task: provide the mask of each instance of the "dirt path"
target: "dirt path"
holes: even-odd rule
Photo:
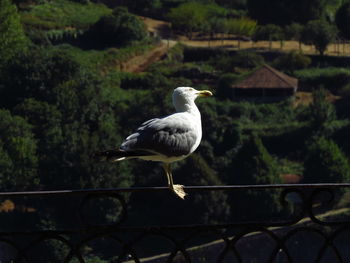
[[[121,71],[125,72],[129,72],[136,73],[145,71],[149,65],[162,59],[166,54],[168,50],[174,46],[178,42],[174,41],[163,40],[170,32],[170,24],[166,22],[145,17],[141,17],[141,18],[147,27],[148,32],[154,36],[158,36],[162,39],[157,46],[141,55],[136,56],[125,62],[121,66]]]
[[[182,43],[189,46],[198,47],[221,47],[229,49],[242,49],[271,50],[275,50],[282,51],[286,52],[295,50],[296,51],[300,51],[299,42],[295,41],[284,41],[282,47],[280,41],[273,41],[271,47],[269,41],[260,41],[256,42],[250,41],[226,40],[223,41],[219,39],[217,40],[181,40]],[[330,44],[327,49],[325,53],[326,55],[339,56],[350,56],[350,43],[345,44]],[[301,44],[301,50],[303,54],[318,54],[314,47],[315,46]]]
[[[230,40],[225,39],[224,41],[220,40],[189,40],[183,36],[175,36],[176,40],[168,40],[172,34],[171,31],[171,25],[167,22],[146,17],[140,17],[146,26],[151,35],[158,36],[161,40],[160,44],[144,54],[134,57],[122,64],[121,71],[126,72],[134,72],[132,73],[143,72],[151,64],[162,59],[166,54],[169,48],[173,47],[178,41],[188,46],[201,47],[221,47],[229,49],[245,49],[268,50],[270,49],[284,51],[286,52],[294,50],[299,50],[299,43],[296,41],[285,41],[282,47],[280,41],[273,41],[271,47],[268,41],[257,41],[259,42]],[[326,55],[350,55],[350,44],[346,44],[340,45],[332,44],[327,47]],[[301,45],[301,49],[304,54],[317,54],[313,46],[305,45]]]
[[[166,39],[173,35],[174,40],[178,41],[186,45],[196,47],[221,47],[229,49],[243,49],[270,50],[268,49],[283,51],[287,52],[294,50],[299,51],[301,47],[301,49],[304,54],[318,54],[314,47],[310,45],[306,45],[302,44],[299,48],[299,41],[284,41],[281,48],[281,41],[272,41],[271,47],[269,41],[260,41],[256,42],[248,41],[241,41],[229,39],[221,40],[221,35],[218,35],[220,39],[210,41],[203,39],[188,40],[184,35],[178,35],[174,36],[171,32],[171,27],[170,23],[164,21],[152,19],[151,18],[141,17],[147,26],[149,31],[155,32],[164,39]],[[326,53],[328,55],[339,56],[350,56],[350,43],[343,43],[339,44],[333,43],[328,46]]]
[[[166,54],[169,48],[173,47],[173,46],[177,43],[172,41],[168,44],[167,41],[161,41],[161,43],[157,46],[151,50],[141,55],[137,56],[136,56],[125,62],[121,64],[121,71],[134,73],[143,72],[149,65],[162,59]]]

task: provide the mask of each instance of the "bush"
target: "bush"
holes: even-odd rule
[[[1,191],[17,191],[36,188],[39,182],[38,177],[38,166],[37,145],[33,134],[31,125],[23,118],[18,116],[12,116],[10,112],[6,110],[0,110],[0,184]]]
[[[274,60],[273,65],[279,69],[285,71],[292,72],[295,70],[299,69],[303,69],[309,66],[312,62],[311,58],[307,56],[295,51],[292,51],[287,54],[285,54],[281,56]]]
[[[340,95],[344,98],[350,98],[350,84],[348,84],[342,88],[339,92]]]
[[[221,75],[218,81],[217,92],[217,96],[222,99],[226,99],[231,98],[233,94],[233,89],[232,91],[231,85],[237,81],[240,77],[239,75],[230,73],[225,74]]]
[[[185,62],[206,61],[214,57],[223,56],[228,56],[228,52],[223,49],[215,48],[205,48],[199,47],[201,48],[193,47],[186,47],[183,54],[184,56],[184,62]]]
[[[85,4],[64,0],[56,0],[54,1],[44,1],[44,3],[39,5],[33,5],[30,11],[23,13],[21,17],[25,28],[30,29],[37,28],[46,30],[49,29],[63,29],[67,27],[73,27],[79,29],[87,29],[92,24],[96,23],[100,17],[111,13],[111,9],[102,4],[91,3]]]
[[[263,40],[273,41],[280,40],[284,38],[282,28],[277,25],[273,24],[269,24],[264,26],[259,26],[253,37],[254,41]]]
[[[124,46],[129,45],[133,42],[142,40],[146,38],[146,31],[144,23],[140,19],[134,15],[130,14],[125,8],[116,8],[111,15],[104,16],[87,31],[83,38],[86,41],[88,41],[91,47],[100,48],[104,48],[116,46]]]
[[[346,68],[336,68],[330,67],[328,68],[313,68],[301,70],[294,71],[294,76],[299,79],[300,84],[305,87],[311,90],[313,88],[317,88],[321,86],[337,94],[341,88],[350,83],[350,70]]]
[[[59,85],[69,80],[75,76],[80,69],[79,65],[67,52],[54,50],[40,49],[34,49],[24,55],[12,60],[4,72],[4,76],[0,79],[0,83],[6,88],[0,89],[0,101],[1,105],[11,108],[15,104],[22,101],[23,98],[30,97],[34,97],[39,100],[52,101],[53,97],[54,88]]]
[[[231,55],[223,55],[212,58],[209,62],[210,64],[216,68],[225,72],[233,72],[238,71],[238,72],[246,70],[251,70],[259,66],[263,65],[265,61],[263,57],[255,53],[249,52],[238,52]]]
[[[1,11],[0,12],[0,65],[10,60],[17,55],[17,54],[26,50],[28,45],[28,41],[24,33],[17,10],[16,6],[9,0],[0,0]]]
[[[236,158],[232,162],[232,169],[229,173],[235,175],[230,178],[230,183],[235,185],[266,184],[275,184],[280,182],[278,172],[278,168],[275,161],[265,148],[260,138],[255,135],[251,135],[240,150]],[[265,218],[269,218],[273,215],[280,211],[279,195],[278,191],[264,190],[260,191],[249,191],[237,196],[237,193],[232,193],[232,201],[234,206],[245,214],[256,216],[258,215]],[[238,200],[236,199],[245,200],[239,203],[233,201],[234,200]],[[255,207],[254,211],[246,210],[251,207]]]
[[[335,108],[333,104],[326,100],[328,93],[327,91],[323,89],[318,89],[320,90],[315,90],[313,93],[313,101],[311,105],[310,106],[310,118],[312,126],[313,126],[316,133],[324,135],[328,132],[331,127],[333,127],[329,124],[337,119],[336,114]]]
[[[299,41],[300,39],[301,33],[303,29],[303,26],[300,24],[296,23],[292,23],[292,24],[286,26],[284,30],[284,34],[286,39],[291,40],[295,40]]]
[[[305,168],[304,173],[305,183],[337,183],[348,182],[350,179],[350,166],[347,159],[342,152],[336,143],[323,137],[319,138],[313,138],[309,144],[307,148],[307,153],[304,166]]]

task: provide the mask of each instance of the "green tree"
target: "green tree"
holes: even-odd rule
[[[65,52],[61,51],[52,51],[48,49],[35,48],[24,55],[10,61],[3,72],[3,76],[0,80],[0,105],[10,108],[19,103],[25,98],[33,97],[37,100],[52,102],[54,101],[54,88],[74,77],[80,70],[80,65],[69,55]]]
[[[252,36],[255,32],[257,25],[256,21],[253,20],[245,17],[241,17],[243,18],[231,19],[227,19],[225,24],[226,32],[227,32],[234,35],[243,36],[248,36],[248,37]]]
[[[224,26],[225,32],[239,37],[239,41],[238,44],[240,48],[240,41],[241,37],[251,37],[256,32],[257,26],[257,22],[251,19],[244,17],[240,18],[226,19]]]
[[[168,14],[168,18],[172,24],[172,27],[176,30],[184,32],[189,39],[192,39],[194,31],[200,31],[205,20],[207,11],[204,5],[196,2],[190,2],[182,4],[175,8],[172,8]]]
[[[339,8],[336,14],[336,18],[335,21],[337,26],[339,30],[342,34],[345,37],[349,39],[350,37],[350,2],[346,2]]]
[[[15,56],[20,52],[25,51],[28,44],[28,42],[23,30],[22,26],[20,22],[20,18],[15,5],[9,0],[0,0],[0,60],[0,64],[4,63],[9,60]]]
[[[136,41],[140,41],[146,39],[146,31],[144,23],[136,16],[128,12],[126,8],[119,7],[115,9],[111,15],[104,16],[92,26],[86,33],[83,37],[84,41],[88,41],[88,46],[95,48],[106,48],[116,46],[124,46],[129,45]]]
[[[282,44],[282,42],[284,39],[284,35],[281,27],[278,26],[273,24],[269,24],[267,25],[258,27],[253,37],[254,41],[263,40],[268,40],[270,49],[272,48],[272,41],[275,41],[280,40]]]
[[[230,170],[228,172],[230,175],[229,182],[236,185],[255,184],[273,184],[280,183],[280,178],[279,178],[277,165],[272,157],[265,148],[260,138],[255,135],[251,135],[241,148],[236,157],[232,161]],[[239,209],[247,215],[255,216],[270,217],[275,213],[276,213],[280,210],[279,193],[278,191],[262,190],[254,190],[231,195],[232,201],[232,205],[236,199],[243,200],[239,205],[236,201],[234,210]],[[250,210],[249,207],[255,207],[254,211]]]
[[[326,50],[328,45],[333,41],[334,41],[336,36],[337,32],[336,28],[328,23],[328,22],[321,20],[315,20],[308,22],[308,23],[304,28],[302,32],[301,39],[302,42],[306,44],[313,45],[314,45],[316,50],[321,54],[319,55],[323,55]]]
[[[259,24],[272,24],[285,25],[290,24],[294,22],[303,24],[311,20],[320,19],[324,17],[326,9],[327,4],[327,0],[296,0],[292,1],[288,0],[247,0],[247,5],[249,14],[252,18],[257,20]]]
[[[216,3],[223,6],[235,9],[246,9],[247,1],[248,0],[215,0]]]
[[[327,101],[327,97],[328,91],[322,88],[313,91],[313,101],[310,107],[310,119],[316,133],[324,135],[329,132],[332,126],[329,124],[333,121],[337,119],[334,105],[331,102]]]
[[[108,149],[118,144],[122,140],[120,129],[118,123],[120,123],[118,118],[119,114],[123,115],[123,111],[115,114],[114,109],[118,100],[118,89],[104,81],[100,75],[89,72],[82,72],[72,80],[64,83],[54,89],[55,95],[55,104],[62,116],[61,127],[64,138],[64,143],[60,144],[56,151],[60,153],[61,174],[68,174],[62,181],[61,185],[69,185],[77,187],[95,187],[128,186],[133,180],[128,169],[128,163],[119,164],[120,176],[114,176],[114,166],[108,163],[95,163],[90,160],[90,154],[95,151]]]
[[[202,215],[198,218],[201,223],[216,223],[225,221],[229,216],[230,209],[227,200],[227,193],[209,192],[211,193],[195,195],[190,199],[193,204],[189,207],[192,207],[188,214],[192,214],[190,218],[196,215]],[[180,167],[176,172],[180,175],[178,179],[186,185],[223,185],[217,173],[212,169],[201,155],[197,154],[193,154],[186,160],[185,164]]]
[[[31,129],[32,127],[22,118],[18,116],[12,116],[10,112],[6,110],[0,110],[0,180],[1,190],[3,191],[35,189],[39,183],[39,179],[37,175],[38,162],[37,151],[37,144]]]
[[[236,162],[237,175],[232,179],[233,183],[240,184],[263,184],[276,183],[280,182],[277,172],[276,164],[272,157],[268,152],[264,146],[260,138],[255,135],[251,135],[249,139],[245,143],[239,153],[236,160],[233,162]]]
[[[307,152],[304,165],[304,178],[305,182],[310,183],[337,183],[348,182],[350,179],[350,167],[349,163],[347,159],[337,144],[331,140],[329,140],[324,137],[315,137],[309,144],[307,148]]]
[[[299,42],[299,49],[301,52],[301,34],[303,29],[303,25],[297,23],[293,23],[291,24],[286,26],[284,30],[284,34],[286,39],[293,40],[295,40]]]
[[[51,184],[57,187],[60,185],[61,177],[59,173],[62,165],[62,161],[61,157],[64,153],[60,149],[61,145],[65,143],[61,126],[62,120],[62,115],[58,110],[56,106],[48,104],[47,102],[38,101],[32,98],[25,99],[25,100],[14,108],[14,112],[19,115],[24,117],[33,127],[33,132],[37,141],[37,147],[40,180],[42,185],[47,186]],[[55,170],[51,168],[55,166]]]
[[[204,33],[208,33],[209,34],[211,39],[215,37],[215,34],[222,32],[223,32],[224,21],[226,16],[227,16],[227,9],[221,7],[215,4],[211,4],[209,5],[205,5],[204,10],[205,8],[205,17],[203,23],[201,27],[201,31]]]
[[[103,3],[110,7],[114,7],[119,5],[126,6],[130,11],[130,12],[145,16],[149,16],[153,17],[154,16],[158,17],[164,15],[162,14],[163,10],[163,5],[164,1],[160,0],[146,0],[128,1],[118,0],[120,1],[110,0],[104,0]]]

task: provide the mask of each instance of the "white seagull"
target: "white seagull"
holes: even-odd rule
[[[93,157],[102,157],[110,161],[120,161],[133,158],[138,158],[144,160],[162,162],[164,170],[167,176],[169,189],[183,200],[186,194],[182,185],[174,184],[171,171],[170,163],[181,160],[187,157],[196,150],[200,143],[202,135],[201,115],[195,103],[196,97],[205,97],[212,96],[211,92],[207,90],[203,90],[199,91],[191,87],[179,87],[174,90],[172,98],[176,113],[160,118],[154,118],[143,123],[134,133],[127,137],[118,149],[94,153]]]

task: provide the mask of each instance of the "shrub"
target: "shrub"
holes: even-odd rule
[[[318,89],[320,90],[315,90],[313,93],[313,101],[311,105],[310,106],[310,116],[311,122],[314,128],[315,132],[319,134],[327,132],[331,127],[330,123],[336,120],[336,113],[334,105],[326,100],[327,95],[327,91],[323,89]]]
[[[215,48],[205,48],[199,47],[201,48],[193,47],[185,47],[183,55],[184,55],[184,62],[204,61],[206,61],[214,57],[223,56],[228,56],[228,52],[223,49]]]
[[[245,70],[251,70],[259,66],[264,64],[264,58],[261,56],[255,53],[249,52],[238,52],[234,54],[229,56],[227,55],[222,55],[212,58],[209,62],[210,64],[216,68],[225,72],[231,72]]]
[[[291,40],[300,40],[301,33],[303,29],[303,26],[300,24],[296,23],[292,23],[291,25],[286,26],[284,30],[284,34],[286,38],[286,39]]]
[[[23,30],[17,10],[16,6],[9,0],[0,0],[1,11],[0,12],[0,65],[5,62],[17,55],[17,53],[25,51],[27,48],[28,42]]]
[[[340,95],[345,98],[350,98],[350,84],[348,84],[342,88],[339,92]]]
[[[278,168],[275,161],[265,148],[260,138],[255,135],[251,135],[240,150],[236,158],[232,162],[232,171],[229,173],[235,175],[230,179],[230,183],[235,184],[275,184],[280,182],[278,174]],[[248,191],[239,195],[236,193],[232,193],[232,200],[239,198],[243,201],[237,205],[237,201],[234,206],[242,211],[246,214],[255,216],[270,217],[280,211],[280,204],[278,191],[264,190],[258,191]],[[254,211],[246,211],[250,207],[255,207]]]
[[[304,174],[305,182],[310,183],[335,183],[348,182],[350,179],[350,167],[347,159],[336,143],[323,137],[318,138],[313,138],[311,142],[307,148],[307,153],[304,166],[305,167]]]
[[[254,41],[263,40],[274,41],[283,39],[283,32],[281,28],[277,25],[271,24],[270,24],[263,26],[259,26],[253,37]]]
[[[78,29],[87,29],[92,24],[96,23],[100,17],[111,13],[111,9],[102,4],[91,3],[85,4],[64,0],[57,0],[53,1],[43,1],[44,3],[37,5],[33,5],[29,11],[22,14],[22,20],[26,28],[56,29],[60,28],[61,29],[72,26]]]
[[[289,72],[293,72],[295,70],[299,69],[303,69],[307,67],[311,64],[311,58],[307,56],[295,51],[292,51],[287,54],[285,54],[275,59],[273,63],[275,67],[280,68],[278,69],[284,70]]]
[[[90,43],[90,46],[98,48],[104,48],[116,46],[122,46],[129,45],[135,41],[140,41],[146,38],[146,33],[145,26],[139,18],[134,15],[130,14],[125,8],[116,8],[111,15],[104,16],[96,23],[89,29],[85,35],[84,39]]]
[[[37,145],[33,135],[31,126],[24,118],[17,116],[13,116],[8,110],[0,110],[0,136],[1,134],[0,143],[0,189],[3,191],[33,189],[39,183],[37,171],[38,160],[37,153]]]
[[[327,68],[313,68],[301,70],[294,71],[294,76],[299,79],[301,85],[310,88],[316,88],[322,86],[327,89],[333,92],[337,93],[340,88],[350,83],[350,70],[346,68],[336,68],[331,67]]]
[[[231,73],[227,73],[220,76],[219,81],[218,79],[217,93],[216,95],[220,98],[224,99],[231,98],[233,94],[232,93],[231,85],[239,79],[240,77],[239,75]]]

